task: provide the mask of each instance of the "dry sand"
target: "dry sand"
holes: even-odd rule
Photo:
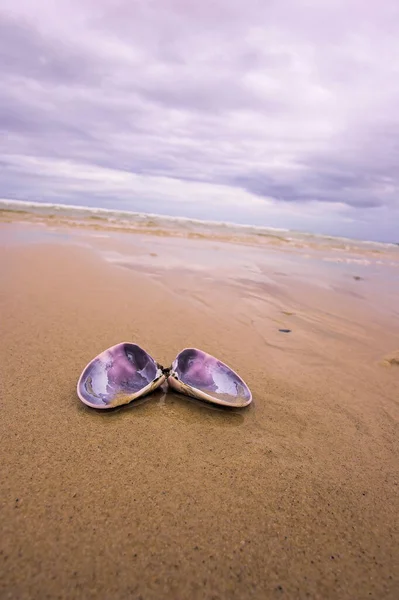
[[[249,598],[394,599],[399,598],[398,476],[399,366],[395,359],[399,344],[398,308],[393,300],[396,292],[376,276],[369,281],[351,280],[330,287],[293,279],[277,266],[263,269],[260,278],[226,275],[227,270],[190,270],[191,241],[179,241],[187,270],[140,267],[140,260],[105,262],[103,252],[126,252],[127,242],[132,256],[143,255],[133,239],[99,239],[85,247],[67,242],[3,243],[1,247],[1,347],[0,598],[25,599],[245,599]],[[252,389],[255,401],[247,410],[220,410],[172,393],[158,392],[146,399],[109,413],[91,410],[79,402],[74,388],[83,366],[102,350],[120,341],[135,341],[166,366],[183,347],[196,346],[214,354],[241,374]],[[163,249],[156,240],[147,249],[155,264]],[[206,249],[217,262],[223,244]],[[288,334],[278,332],[279,327],[293,330]],[[3,223],[0,235],[11,231]]]

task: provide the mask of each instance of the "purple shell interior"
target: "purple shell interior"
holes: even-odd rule
[[[95,358],[85,369],[80,379],[78,389],[80,397],[89,405],[101,408],[118,404],[118,398],[125,396],[132,396],[150,384],[157,376],[158,369],[154,360],[150,355],[137,345],[128,343],[121,343],[105,351]]]
[[[173,367],[174,371],[182,382],[190,387],[205,393],[217,399],[233,404],[240,404],[249,401],[251,397],[251,393],[248,387],[242,379],[231,369],[226,365],[212,356],[197,349],[190,348],[184,350],[179,354],[174,362]]]

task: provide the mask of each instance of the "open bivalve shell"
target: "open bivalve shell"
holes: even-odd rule
[[[162,369],[147,352],[134,343],[120,343],[102,352],[87,365],[80,376],[77,386],[77,393],[81,401],[91,407],[99,409],[107,409],[130,403],[131,401],[151,392],[160,386],[166,379]]]
[[[214,357],[200,350],[193,348],[187,348],[180,352],[173,363],[168,376],[168,384],[177,391],[195,398],[221,405],[233,407],[244,407],[250,404],[252,400],[252,395],[246,383],[228,366]]]

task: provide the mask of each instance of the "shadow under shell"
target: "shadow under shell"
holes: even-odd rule
[[[172,366],[171,375],[168,380],[171,386],[177,390],[195,397],[222,405],[235,406],[246,406],[252,401],[252,395],[246,383],[228,366],[211,355],[194,348],[188,348],[179,353]]]
[[[106,408],[111,408],[128,403],[134,399],[157,388],[165,379],[161,370],[151,356],[136,344],[126,343],[121,343],[104,351],[89,363],[83,372],[78,382],[77,390],[79,398],[86,404],[92,407],[101,409]]]

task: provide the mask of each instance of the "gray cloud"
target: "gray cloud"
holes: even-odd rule
[[[128,1],[90,0],[56,3],[53,7],[40,0],[33,7],[28,0],[4,0],[0,12],[0,131],[4,132],[0,146],[0,195],[4,197],[102,205],[192,216],[251,221],[265,224],[308,227],[338,233],[350,225],[352,234],[368,231],[366,223],[374,237],[389,238],[394,230],[391,222],[399,217],[399,123],[396,108],[399,104],[398,66],[394,59],[399,53],[399,8],[395,0],[373,6],[356,0],[316,3],[311,8],[298,1],[223,0],[190,4],[181,0]],[[382,214],[375,231],[373,214],[378,209]]]

